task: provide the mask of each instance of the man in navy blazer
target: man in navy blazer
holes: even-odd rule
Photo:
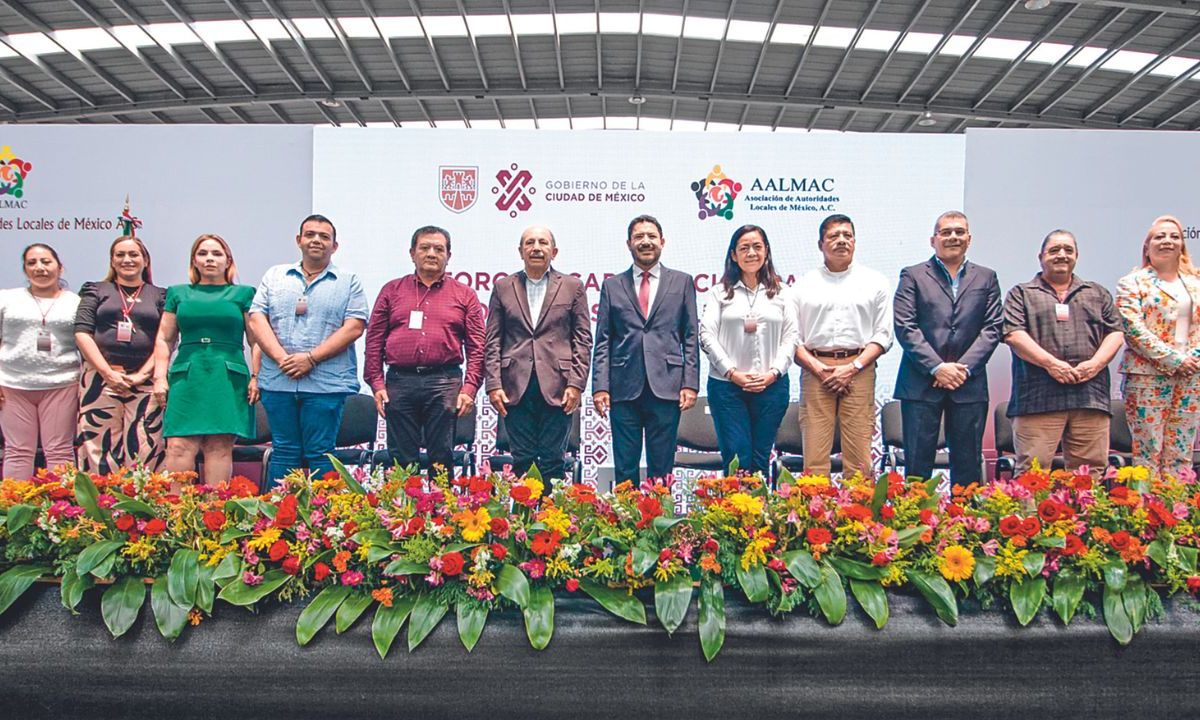
[[[691,275],[663,267],[659,261],[665,241],[659,221],[647,214],[633,218],[628,227],[627,244],[634,262],[629,270],[604,280],[600,293],[593,359],[593,405],[603,418],[611,411],[615,481],[640,481],[639,464],[644,433],[649,478],[671,477],[680,413],[695,404],[699,382],[698,321],[694,284]]]
[[[906,475],[927,478],[932,475],[940,424],[944,416],[952,484],[963,485],[981,481],[982,439],[988,411],[987,363],[1001,339],[1002,311],[1000,288],[994,270],[966,261],[966,253],[971,241],[968,220],[962,212],[950,211],[938,217],[930,243],[936,253],[929,261],[902,269],[894,302],[895,336],[903,350],[894,396],[901,401]]]

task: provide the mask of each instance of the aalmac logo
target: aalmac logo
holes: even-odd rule
[[[514,163],[506,169],[501,170],[494,176],[498,184],[492,187],[492,193],[498,196],[495,205],[499,210],[507,212],[512,218],[516,218],[520,212],[528,211],[532,205],[532,197],[536,192],[536,188],[531,186],[533,176],[529,171],[519,168],[518,164]]]
[[[442,205],[452,212],[461,213],[472,207],[476,203],[478,192],[478,167],[458,166],[440,166],[440,182],[439,197]]]
[[[0,150],[0,208],[26,208],[26,201],[20,199],[25,195],[24,185],[32,169],[32,164],[21,159],[13,153],[10,146],[5,145]]]
[[[698,215],[701,220],[716,216],[729,220],[733,218],[735,201],[742,188],[742,184],[728,177],[723,171],[720,165],[714,165],[711,171],[702,179],[692,183],[691,188],[698,202],[699,211]]]

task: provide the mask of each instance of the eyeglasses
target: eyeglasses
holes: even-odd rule
[[[969,233],[968,228],[956,227],[951,228],[943,228],[937,231],[937,235],[942,238],[959,237],[966,237]]]

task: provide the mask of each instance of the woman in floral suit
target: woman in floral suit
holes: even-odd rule
[[[1193,265],[1185,243],[1182,223],[1173,216],[1161,216],[1154,221],[1142,246],[1142,267],[1123,277],[1117,285],[1116,305],[1123,322],[1127,347],[1121,364],[1127,417],[1132,435],[1134,463],[1147,466],[1157,474],[1178,477],[1180,472],[1191,467],[1195,435],[1200,419],[1200,274]]]

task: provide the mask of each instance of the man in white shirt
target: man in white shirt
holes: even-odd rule
[[[802,366],[802,418],[805,469],[815,474],[829,474],[835,428],[840,425],[843,474],[873,474],[871,451],[876,419],[875,394],[875,360],[890,348],[892,341],[892,291],[884,275],[854,262],[855,232],[851,218],[835,213],[820,224],[818,246],[824,257],[823,265],[805,274],[792,289],[797,318],[798,342],[794,360]]]

